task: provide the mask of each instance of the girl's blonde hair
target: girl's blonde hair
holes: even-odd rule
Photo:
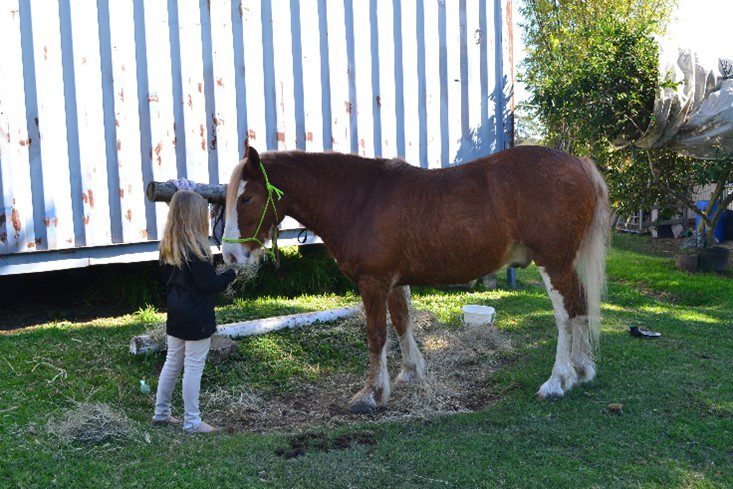
[[[188,254],[192,253],[200,259],[212,262],[212,257],[208,237],[208,208],[206,200],[197,193],[190,191],[177,191],[170,202],[168,216],[162,240],[160,246],[160,261],[164,263],[182,268],[186,261]]]

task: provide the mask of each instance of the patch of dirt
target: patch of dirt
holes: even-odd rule
[[[366,379],[367,364],[362,373],[338,373],[313,381],[302,380],[286,393],[259,393],[242,386],[229,390],[221,389],[202,393],[201,409],[212,422],[230,431],[253,431],[290,430],[318,424],[332,427],[350,423],[376,423],[389,420],[418,418],[427,419],[447,414],[476,411],[496,401],[499,396],[491,389],[490,377],[502,364],[500,353],[512,349],[511,343],[505,335],[492,326],[466,327],[453,327],[441,323],[428,311],[413,312],[413,324],[416,340],[426,360],[426,381],[423,387],[393,383],[391,398],[387,405],[369,414],[351,414],[346,408],[351,396],[363,386]],[[401,356],[394,330],[388,325],[390,333],[388,355],[390,378],[395,379],[401,367]],[[360,314],[339,323],[314,327],[334,328],[343,327],[365,329],[365,317]]]
[[[362,431],[333,437],[329,437],[325,432],[308,432],[288,437],[288,446],[277,448],[275,454],[286,459],[293,459],[304,455],[310,451],[318,451],[343,450],[351,448],[355,445],[372,446],[376,445],[377,441],[374,433],[370,431]]]

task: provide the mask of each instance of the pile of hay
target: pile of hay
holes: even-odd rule
[[[74,407],[63,413],[59,418],[49,420],[47,427],[48,432],[53,435],[61,442],[67,444],[77,444],[96,445],[133,440],[139,433],[133,422],[125,416],[112,410],[107,404],[99,403],[77,403]]]
[[[227,270],[234,270],[236,273],[236,277],[228,286],[223,293],[227,298],[231,299],[238,295],[238,291],[257,276],[261,261],[256,261],[257,262],[248,265],[238,264],[221,264],[216,268],[217,273],[221,273]]]
[[[316,424],[335,426],[356,422],[380,422],[388,420],[417,418],[426,419],[453,413],[476,411],[496,401],[497,395],[492,391],[489,378],[500,365],[500,352],[512,349],[509,339],[493,326],[461,327],[449,326],[437,321],[434,315],[426,311],[416,311],[413,320],[416,340],[425,358],[427,367],[425,385],[421,387],[392,383],[392,397],[385,407],[369,415],[355,415],[348,412],[346,407],[351,396],[361,388],[366,377],[367,367],[359,374],[339,373],[314,381],[301,380],[285,393],[256,393],[243,387],[229,391],[221,389],[202,393],[202,412],[214,423],[231,430],[267,431],[274,429],[288,429]],[[401,355],[396,336],[390,324],[388,359],[390,378],[394,379],[401,368]],[[365,317],[360,314],[336,323],[312,326],[308,328],[350,329],[355,327],[361,332],[365,331]],[[307,328],[295,334],[309,334]]]

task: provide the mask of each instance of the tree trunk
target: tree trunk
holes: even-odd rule
[[[155,202],[170,202],[177,189],[173,183],[167,182],[163,182],[151,181],[146,188],[146,195],[149,200]],[[218,184],[213,185],[207,184],[197,184],[194,191],[204,197],[212,204],[223,204],[226,198],[227,186]]]

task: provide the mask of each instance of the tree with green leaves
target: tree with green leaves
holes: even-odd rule
[[[701,229],[706,226],[709,239],[724,209],[733,198],[729,195],[714,212],[711,205],[722,196],[725,184],[733,178],[733,163],[729,161],[703,161],[682,156],[667,148],[644,151],[634,148],[633,144],[647,129],[653,116],[654,101],[657,90],[669,84],[660,75],[658,66],[659,52],[655,36],[662,33],[675,0],[526,0],[521,10],[525,20],[522,28],[527,52],[520,77],[532,94],[530,102],[543,126],[547,143],[575,154],[592,156],[605,172],[615,208],[623,212],[657,204],[672,207],[680,203],[701,217]],[[694,186],[716,184],[708,209],[698,209],[690,196]]]

